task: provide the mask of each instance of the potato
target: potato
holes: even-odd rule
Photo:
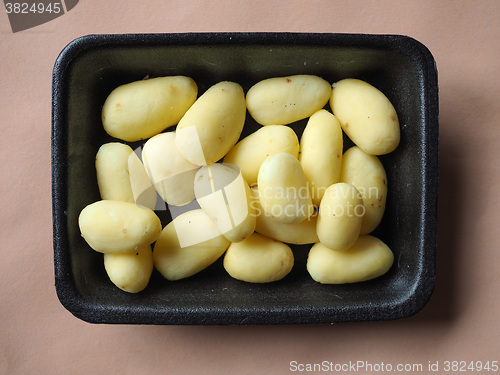
[[[339,251],[347,249],[352,246],[359,236],[365,210],[361,196],[357,189],[352,185],[344,183],[337,183],[330,186],[326,191],[320,203],[317,224],[317,234],[320,242],[328,248]]]
[[[195,199],[193,186],[194,182],[194,177],[199,167],[189,162],[180,154],[175,143],[176,136],[175,132],[168,132],[156,135],[149,139],[144,145],[142,151],[142,156],[146,170],[156,190],[163,200],[170,205],[181,206],[187,204]]]
[[[258,189],[260,202],[265,213],[276,220],[285,223],[298,223],[308,218],[314,212],[314,208],[305,176],[299,161],[293,155],[286,153],[278,153],[267,158],[262,165],[259,171],[258,178]]]
[[[300,142],[300,149],[299,160],[307,180],[310,186],[312,201],[318,207],[327,188],[331,185],[338,182],[340,178],[340,172],[343,149],[342,129],[336,117],[328,111],[321,109],[310,117],[302,135]]]
[[[131,252],[150,244],[154,242],[160,235],[162,226],[159,217],[151,210],[142,208],[133,203],[108,200],[101,200],[86,206],[81,212],[79,216],[79,225],[81,233],[83,237],[92,249],[99,252],[106,253],[120,253]]]
[[[379,90],[366,82],[358,79],[345,79],[334,84],[330,100],[330,105],[334,114],[338,119],[344,131],[353,142],[360,148],[367,153],[375,155],[379,155],[386,154],[393,151],[398,145],[400,141],[400,129],[398,117],[394,107],[387,97]]]
[[[191,78],[183,76],[169,76],[148,79],[132,82],[115,88],[106,99],[102,109],[102,121],[105,131],[113,137],[130,142],[148,138],[159,133],[165,129],[177,124],[181,118],[195,101],[198,93],[197,85]]]
[[[136,154],[130,146],[117,142],[112,142],[104,144],[100,147],[96,155],[95,165],[98,185],[102,200],[115,200],[133,203],[151,209],[155,208],[157,197],[156,191],[152,185],[144,166]]]
[[[299,157],[299,142],[295,131],[289,127],[280,125],[270,125],[261,128],[243,139],[232,148],[224,158],[224,163],[231,163],[237,165],[240,169],[244,179],[250,185],[257,183],[258,173],[260,167],[267,157],[280,152],[286,152],[296,157]]]
[[[256,216],[254,210],[251,206],[251,193],[248,185],[243,178],[241,173],[236,165],[215,163],[208,166],[203,167],[196,173],[194,184],[194,190],[197,201],[202,209],[214,222],[225,238],[232,242],[240,242],[249,236],[254,232],[256,224]]]
[[[355,186],[362,195],[365,208],[365,213],[361,229],[361,234],[366,234],[370,233],[380,224],[385,210],[388,186],[386,172],[381,162],[377,156],[371,155],[364,152],[359,147],[353,146],[344,153],[342,162],[341,173],[341,181]]]
[[[360,282],[376,278],[386,273],[391,267],[394,260],[394,256],[392,252],[386,244],[378,238],[368,235],[361,235],[352,247],[344,251],[337,251],[329,249],[321,243],[316,243],[310,250],[307,261],[307,269],[312,278],[316,281],[323,284],[340,284]]]
[[[116,254],[104,254],[104,266],[110,280],[119,288],[124,291],[131,293],[136,293],[145,289],[149,282],[153,269],[153,259],[151,246],[149,245],[130,253]]]
[[[317,219],[317,215],[313,214],[308,218],[299,223],[282,223],[265,214],[259,200],[257,187],[251,189],[253,197],[251,205],[254,208],[256,217],[256,232],[272,239],[291,244],[311,244],[319,241],[316,230]]]
[[[246,100],[248,110],[253,119],[262,125],[283,125],[292,123],[308,117],[325,106],[330,98],[331,92],[331,84],[318,76],[310,75],[294,75],[292,76],[271,78],[260,81],[250,88],[247,93]]]
[[[178,216],[163,229],[160,236],[154,245],[153,256],[154,265],[159,272],[168,280],[180,280],[191,276],[203,270],[215,262],[226,250],[230,243],[220,232],[215,224],[201,209],[196,209],[184,213]]]
[[[282,279],[290,272],[293,267],[294,261],[293,253],[289,246],[281,242],[270,239],[257,233],[254,233],[243,241],[238,243],[232,243],[225,254],[223,263],[225,269],[231,277],[242,281],[254,283],[267,283],[277,281]]]
[[[243,89],[238,83],[223,81],[212,86],[202,95],[196,101],[181,119],[176,129],[177,133],[175,142],[181,154],[190,162],[197,165],[207,165],[222,159],[236,143],[241,135],[246,115],[246,107]]]

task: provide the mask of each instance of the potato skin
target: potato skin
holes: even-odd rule
[[[151,210],[142,208],[133,203],[108,200],[101,200],[86,206],[81,212],[79,216],[79,225],[81,233],[83,237],[92,249],[99,252],[106,253],[122,253],[131,252],[150,244],[154,242],[160,235],[162,226],[159,217]]]
[[[254,233],[243,241],[236,243],[232,243],[229,247],[224,257],[224,267],[231,277],[243,281],[253,283],[269,283],[283,279],[290,272],[293,267],[294,261],[293,253],[289,246],[281,242],[270,239],[257,233]]]
[[[308,256],[307,265],[307,269],[312,278],[319,283],[328,284],[340,284],[361,282],[373,279],[381,276],[387,272],[391,267],[394,261],[394,256],[392,252],[386,244],[378,238],[368,235],[361,235],[351,248],[344,251],[338,251],[332,250],[320,243],[316,243],[311,249]]]
[[[317,76],[311,75],[292,75],[294,76],[276,77],[263,80],[257,83],[248,90],[246,98],[247,107],[250,114],[260,125],[286,125],[307,118],[327,104],[331,94],[331,86],[329,82]]]
[[[299,142],[295,131],[289,127],[280,125],[268,125],[257,130],[237,143],[228,153],[224,158],[224,162],[234,164],[239,167],[246,182],[251,185],[257,183],[258,173],[260,167],[267,157],[280,152],[286,152],[296,157],[299,157]]]
[[[398,145],[400,141],[400,127],[398,117],[394,107],[387,97],[379,90],[368,83],[358,79],[345,79],[335,83],[331,94],[330,103],[331,108],[334,114],[338,119],[344,131],[353,142],[366,153],[374,155],[382,155],[393,151]]]
[[[105,130],[109,135],[122,140],[132,142],[148,138],[159,133],[169,127],[176,125],[191,105],[195,102],[199,90],[193,79],[183,76],[167,76],[132,82],[115,88],[108,96],[102,108],[102,122]]]

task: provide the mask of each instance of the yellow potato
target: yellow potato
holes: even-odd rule
[[[181,154],[190,162],[197,165],[206,165],[216,162],[224,157],[227,153],[237,142],[241,134],[245,120],[246,112],[245,96],[242,88],[238,83],[223,81],[211,87],[202,95],[196,101],[181,119],[176,129],[177,134],[175,142]]]
[[[299,161],[293,155],[286,153],[278,153],[267,158],[262,165],[259,171],[258,178],[258,184],[259,198],[264,212],[269,216],[283,223],[298,223],[306,219],[313,214],[314,210],[310,193],[305,176]]]
[[[95,164],[100,195],[103,200],[115,200],[134,203],[149,209],[154,209],[156,204],[157,196],[156,192],[150,180],[142,163],[139,158],[130,146],[116,142],[112,142],[104,144],[100,147],[96,155]]]
[[[257,233],[255,233],[243,241],[238,243],[232,243],[229,247],[224,257],[224,267],[230,276],[236,279],[247,282],[256,283],[267,283],[277,281],[282,279],[290,272],[293,267],[294,261],[293,253],[289,246],[281,242],[270,239]]]
[[[246,98],[247,107],[250,114],[260,125],[283,125],[292,123],[308,117],[325,106],[329,99],[331,94],[331,85],[326,81],[318,76],[310,75],[293,75],[293,76],[269,78],[261,81],[257,83],[248,90]]]
[[[309,119],[300,141],[300,151],[299,160],[310,186],[312,201],[318,207],[324,194],[324,193],[329,186],[339,181],[343,148],[342,128],[335,116],[326,110],[322,109],[312,115]]]
[[[215,224],[201,209],[196,209],[184,213],[178,216],[163,229],[160,236],[154,246],[153,255],[154,265],[159,272],[168,280],[180,280],[191,276],[203,270],[215,262],[226,250],[230,243],[220,232]]]
[[[256,216],[254,210],[251,205],[251,193],[249,187],[236,166],[229,164],[214,163],[209,166],[204,166],[197,172],[194,182],[194,190],[197,202],[203,210],[214,222],[222,234],[231,242],[240,242],[249,236],[254,232],[256,224]]]
[[[187,204],[195,199],[193,187],[194,177],[199,167],[191,163],[184,158],[177,149],[175,142],[176,133],[172,132],[157,134],[151,138],[143,145],[142,156],[146,170],[156,190],[163,200],[170,205],[181,206]]]
[[[293,223],[289,224],[280,222],[265,214],[260,203],[258,196],[258,191],[255,187],[251,189],[253,198],[251,205],[254,208],[256,217],[256,232],[272,239],[291,244],[311,244],[319,241],[316,230],[317,220],[317,215],[313,215],[299,223]]]
[[[279,125],[270,125],[261,128],[243,139],[232,148],[224,158],[224,163],[231,163],[237,165],[240,169],[245,180],[250,185],[257,183],[258,173],[260,167],[267,157],[280,152],[286,152],[296,157],[299,155],[299,142],[296,133],[290,127]]]
[[[393,151],[398,145],[400,141],[400,129],[398,117],[394,107],[387,97],[379,90],[366,82],[356,79],[345,79],[334,84],[330,100],[330,105],[334,114],[338,119],[344,131],[353,142],[364,151],[369,154],[378,155],[386,154]]]
[[[340,284],[360,282],[376,278],[386,273],[392,266],[394,259],[394,255],[387,245],[378,238],[368,235],[361,235],[352,247],[344,251],[337,251],[329,249],[320,243],[316,243],[311,249],[308,256],[307,265],[307,269],[312,278],[316,281],[323,284]]]
[[[83,237],[92,249],[99,252],[106,253],[120,253],[131,252],[150,244],[156,241],[161,232],[161,222],[157,215],[151,210],[142,208],[133,203],[108,200],[101,200],[86,206],[81,212],[79,216],[79,225],[81,233]]]
[[[131,293],[136,293],[145,289],[149,282],[153,269],[153,259],[151,247],[152,246],[148,245],[133,252],[120,254],[104,254],[104,266],[110,280],[119,288],[124,291]]]
[[[371,155],[364,152],[359,147],[353,146],[344,153],[342,162],[341,175],[341,181],[355,186],[362,195],[365,208],[365,213],[361,229],[361,234],[366,234],[370,233],[380,224],[385,210],[387,194],[387,178],[385,170],[381,162],[377,156]]]
[[[148,138],[159,133],[165,129],[177,124],[181,118],[195,101],[197,97],[198,89],[196,84],[191,78],[182,76],[170,76],[142,80],[125,84],[114,89],[107,98],[102,109],[102,120],[104,128],[108,134],[116,138],[127,141],[135,141]]]
[[[359,236],[365,210],[361,196],[357,189],[352,185],[344,183],[337,183],[330,186],[326,191],[320,204],[317,225],[317,234],[320,242],[327,247],[331,249],[340,251],[345,250],[352,246]]]

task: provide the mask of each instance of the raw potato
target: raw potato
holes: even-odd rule
[[[205,213],[212,219],[226,239],[232,242],[240,242],[249,236],[254,232],[256,224],[256,216],[253,208],[251,205],[251,194],[250,189],[236,165],[215,163],[208,166],[204,166],[197,172],[194,182],[194,189],[196,200]]]
[[[280,222],[265,214],[260,203],[258,196],[258,191],[255,187],[251,189],[253,197],[252,206],[255,210],[256,214],[256,227],[254,231],[272,239],[291,244],[312,244],[319,241],[316,230],[317,220],[317,215],[313,214],[308,218],[299,223],[289,224]]]
[[[153,183],[156,190],[163,200],[170,205],[181,206],[187,204],[195,199],[193,187],[194,177],[199,167],[189,162],[180,154],[175,143],[176,132],[168,132],[156,135],[149,139],[143,146],[142,155],[146,169],[150,179]]]
[[[224,158],[224,163],[231,163],[237,165],[240,169],[245,180],[250,185],[257,183],[258,173],[260,167],[267,157],[280,152],[285,152],[297,157],[299,156],[299,142],[295,131],[289,127],[280,125],[270,125],[261,128],[243,139],[234,146]]]
[[[180,280],[191,276],[203,270],[215,262],[226,250],[230,243],[220,232],[217,227],[209,217],[200,209],[196,209],[184,213],[178,216],[164,228],[154,246],[153,255],[154,265],[159,272],[168,280]]]
[[[202,95],[196,101],[181,119],[177,127],[176,145],[180,153],[190,162],[197,165],[208,165],[222,159],[237,142],[241,134],[245,122],[246,112],[245,96],[242,88],[238,83],[224,81],[212,86]]]
[[[317,234],[320,242],[328,248],[339,251],[345,250],[351,247],[359,237],[361,227],[365,210],[361,196],[357,189],[353,185],[342,183],[337,183],[330,186],[326,191],[320,205],[317,223]]]
[[[224,257],[224,267],[230,276],[236,279],[247,282],[256,283],[267,283],[277,281],[282,279],[290,272],[293,267],[294,261],[293,253],[289,246],[281,242],[270,239],[257,233],[255,233],[243,241],[238,243],[232,243],[229,247]]]
[[[151,247],[148,245],[134,252],[121,254],[104,254],[104,263],[105,269],[111,281],[119,288],[124,291],[131,293],[137,293],[145,289],[149,282],[153,269],[153,257]]]
[[[318,207],[327,188],[333,184],[339,182],[343,148],[342,128],[335,116],[326,110],[322,109],[312,115],[309,119],[300,141],[300,153],[299,158],[305,175],[310,185],[311,196],[314,204]]]
[[[334,114],[339,120],[344,131],[353,142],[364,151],[369,154],[378,155],[386,154],[393,151],[398,145],[400,141],[400,127],[398,117],[394,107],[387,97],[379,90],[366,82],[358,79],[345,79],[334,84],[330,101],[330,105]]]
[[[378,238],[368,235],[361,235],[352,247],[344,251],[339,251],[331,250],[320,243],[314,244],[309,253],[307,263],[307,269],[312,278],[319,283],[328,284],[340,284],[360,282],[376,278],[386,273],[391,267],[394,260],[394,256],[392,252],[386,244]]]
[[[329,99],[331,94],[331,85],[325,80],[317,76],[311,75],[293,75],[293,76],[269,78],[261,81],[252,86],[247,93],[246,100],[249,113],[260,125],[282,125],[289,124],[304,119],[308,117],[325,106]]]
[[[170,76],[142,80],[129,83],[115,88],[106,99],[102,111],[102,120],[104,128],[108,134],[116,138],[130,142],[148,138],[159,133],[165,129],[177,124],[181,118],[195,101],[198,93],[197,85],[191,78],[183,76]]]
[[[306,219],[313,214],[314,208],[305,176],[299,161],[294,156],[287,153],[278,153],[267,158],[262,165],[259,171],[258,178],[258,189],[260,202],[265,213],[276,220],[285,223],[298,223]]]
[[[151,210],[142,208],[133,203],[108,200],[101,200],[86,206],[81,212],[79,216],[79,225],[81,233],[83,237],[92,249],[99,252],[106,253],[122,253],[131,252],[150,244],[154,242],[159,237],[162,228],[160,220],[156,214]]]
[[[104,144],[100,147],[96,155],[95,164],[100,195],[103,200],[115,200],[134,203],[149,209],[154,209],[156,204],[157,196],[155,189],[154,189],[143,165],[139,158],[130,146],[117,142],[112,142]]]
[[[341,175],[341,181],[355,186],[362,195],[365,208],[365,213],[361,229],[361,234],[367,234],[372,232],[380,223],[384,214],[388,189],[386,172],[381,162],[377,156],[367,154],[357,147],[353,146],[344,153],[342,162]]]

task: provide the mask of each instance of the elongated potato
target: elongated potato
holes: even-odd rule
[[[202,95],[196,101],[181,119],[176,129],[177,133],[175,142],[181,154],[191,163],[199,165],[207,165],[222,159],[237,142],[241,134],[245,120],[246,112],[245,96],[242,88],[238,83],[223,81],[212,86]]]
[[[156,204],[157,196],[156,192],[150,180],[142,163],[130,146],[117,142],[112,142],[104,144],[100,147],[96,155],[95,165],[96,169],[98,186],[102,200],[115,200],[134,203],[149,209],[154,209]]]
[[[81,212],[79,216],[79,225],[81,233],[83,237],[92,249],[99,252],[106,253],[123,253],[135,251],[154,242],[160,235],[162,226],[159,217],[151,210],[142,208],[133,203],[108,200],[101,200],[86,206]]]
[[[344,183],[337,183],[330,186],[326,191],[320,204],[317,225],[317,234],[320,242],[327,247],[331,249],[340,251],[345,250],[352,246],[359,236],[365,210],[361,196],[357,189],[352,185]]]
[[[328,111],[321,109],[310,117],[302,135],[300,142],[300,151],[299,160],[310,186],[312,201],[318,207],[327,188],[333,184],[339,182],[343,147],[342,129],[336,117]]]
[[[181,118],[195,101],[197,97],[198,89],[196,84],[191,78],[183,76],[169,76],[142,80],[129,83],[115,88],[108,96],[103,106],[102,113],[102,121],[104,128],[108,134],[116,138],[127,141],[135,141],[148,138],[159,133],[165,129],[177,124]]]
[[[146,170],[156,190],[165,202],[171,205],[182,206],[194,200],[195,198],[193,187],[195,174],[199,168],[198,166],[189,162],[180,154],[175,143],[176,132],[168,132],[156,135],[149,139],[144,145],[142,151],[142,156]]]
[[[332,250],[320,243],[316,243],[311,249],[308,256],[307,265],[307,269],[312,278],[319,283],[328,284],[340,284],[360,282],[376,278],[386,273],[391,267],[394,260],[394,256],[392,252],[386,244],[378,238],[368,235],[361,235],[352,247],[344,251],[338,251]]]
[[[251,185],[257,183],[258,173],[260,167],[267,157],[280,152],[286,152],[296,157],[299,157],[299,142],[295,131],[289,127],[280,125],[270,125],[261,128],[243,139],[234,146],[224,158],[224,163],[231,163],[237,165],[240,169],[244,179]]]
[[[386,172],[381,162],[377,156],[367,154],[357,147],[353,146],[344,153],[342,162],[341,175],[341,181],[355,186],[362,196],[365,208],[365,212],[361,229],[361,234],[367,234],[372,232],[380,223],[384,214],[388,189]]]
[[[311,244],[319,241],[316,230],[317,220],[317,215],[312,215],[299,223],[282,223],[265,214],[259,200],[257,188],[252,188],[251,190],[253,197],[251,205],[255,211],[256,219],[256,224],[255,231],[258,233],[275,240],[291,244]]]
[[[222,234],[231,242],[240,242],[249,236],[254,232],[256,224],[256,216],[253,208],[251,205],[251,194],[249,186],[243,178],[237,166],[226,164],[215,163],[208,166],[203,167],[196,173],[194,184],[194,190],[197,202],[203,210],[214,222]]]
[[[260,125],[283,125],[292,123],[308,117],[325,106],[329,99],[331,94],[331,85],[326,81],[318,76],[310,75],[293,75],[293,76],[269,78],[261,81],[257,83],[248,90],[246,98],[247,107],[250,114]]]
[[[258,178],[258,189],[260,202],[265,213],[276,220],[285,223],[298,223],[306,219],[313,214],[314,208],[305,176],[299,161],[293,155],[286,153],[278,153],[267,158],[262,165],[259,171]]]
[[[290,272],[293,267],[294,261],[293,253],[289,246],[281,242],[270,239],[257,233],[254,233],[243,241],[238,243],[232,243],[229,247],[224,257],[224,267],[230,276],[236,279],[247,282],[256,283],[267,283],[277,281],[282,279]]]
[[[192,276],[206,268],[215,262],[226,250],[230,243],[220,232],[215,224],[201,209],[196,209],[184,213],[178,216],[163,229],[160,236],[154,245],[153,256],[154,265],[159,272],[168,280],[179,280]]]
[[[137,293],[145,289],[149,282],[153,269],[153,259],[151,246],[149,245],[130,253],[116,254],[104,254],[104,266],[110,280],[119,288],[124,291],[131,293]]]
[[[386,154],[393,151],[398,145],[400,141],[400,129],[398,117],[394,107],[387,97],[379,90],[366,82],[356,79],[345,79],[334,84],[330,100],[330,105],[334,114],[338,119],[344,131],[353,142],[364,151],[369,154],[378,155]]]

